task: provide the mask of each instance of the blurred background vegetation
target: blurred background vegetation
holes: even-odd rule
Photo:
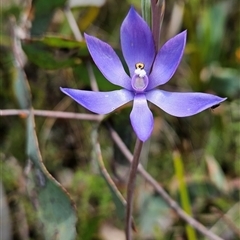
[[[161,44],[182,30],[188,29],[188,36],[185,54],[178,70],[171,80],[163,89],[174,91],[198,91],[212,93],[229,99],[216,109],[210,109],[190,118],[174,118],[151,105],[155,118],[155,127],[151,138],[144,146],[142,163],[148,171],[180,205],[178,169],[173,153],[178,148],[184,167],[184,179],[186,183],[193,217],[227,240],[240,239],[240,205],[239,201],[240,181],[240,68],[240,0],[170,0],[167,1],[161,35]],[[99,172],[95,154],[95,148],[92,140],[97,126],[94,122],[81,120],[40,117],[30,118],[23,114],[19,116],[1,116],[0,121],[0,168],[1,178],[0,191],[1,195],[0,228],[3,240],[49,239],[44,220],[50,218],[43,209],[51,209],[47,195],[54,193],[58,208],[52,211],[66,213],[72,216],[72,224],[76,222],[77,233],[61,225],[63,231],[72,231],[77,239],[92,240],[124,239],[124,221],[119,215],[118,206],[108,185]],[[89,1],[41,0],[26,1],[2,0],[1,8],[0,49],[0,95],[1,109],[27,109],[32,105],[34,109],[87,113],[87,111],[60,92],[59,87],[69,87],[83,89],[91,89],[88,67],[91,60],[84,41],[76,41],[68,15],[72,13],[81,32],[93,35],[111,44],[120,55],[119,34],[120,25],[132,4],[141,13],[141,0],[124,0],[120,1],[108,0]],[[137,227],[136,239],[189,239],[185,230],[185,224],[167,205],[143,179],[139,176],[134,203],[134,216]],[[120,191],[125,195],[128,170],[127,162],[110,138],[105,122],[110,122],[131,150],[134,144],[135,137],[129,122],[130,107],[126,106],[112,114],[100,124],[98,133],[104,162],[109,173]],[[76,213],[68,197],[62,202],[58,201],[64,193],[38,163],[41,159],[36,145],[31,140],[35,133],[29,126],[35,120],[36,134],[44,165],[53,177],[66,189],[75,205]],[[93,70],[100,90],[108,91],[116,88],[105,79],[92,63]],[[41,186],[41,176],[43,186],[52,186],[44,196]],[[16,54],[14,47],[17,41],[23,52]],[[17,58],[20,53],[23,64],[19,67]],[[43,196],[35,206],[35,197]],[[36,209],[41,209],[40,223]],[[34,150],[35,158],[29,153],[32,146]],[[202,235],[197,235],[197,239],[205,239]],[[39,177],[40,186],[34,182]],[[27,84],[30,86],[31,98],[28,90]],[[33,165],[29,164],[29,157]]]

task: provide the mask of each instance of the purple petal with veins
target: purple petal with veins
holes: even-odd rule
[[[181,92],[170,92],[154,89],[145,94],[147,99],[148,100],[169,114],[178,117],[185,117],[194,115],[207,109],[213,107],[211,106],[217,105],[226,100],[226,98],[222,98],[214,95],[205,93],[189,92],[185,93]]]
[[[135,8],[131,8],[128,14],[122,24],[121,29],[121,45],[123,54],[126,62],[129,68],[130,75],[133,76],[135,68],[135,64],[140,63],[144,63],[145,67],[145,71],[149,74],[155,55],[155,50],[152,33],[149,27],[146,22],[142,19],[134,9]]]
[[[139,139],[144,142],[145,141],[149,138],[152,132],[154,122],[152,113],[149,108],[148,105],[145,95],[146,94],[138,94],[134,97],[133,108],[130,115],[131,123],[134,130]]]
[[[175,72],[181,60],[184,51],[186,40],[186,31],[185,31],[181,33],[172,38],[163,45],[163,46],[159,51],[154,62],[153,66],[152,71],[149,77],[149,84],[147,89],[149,90],[154,88],[167,82],[168,82]]]
[[[119,58],[110,45],[94,37],[85,34],[85,36],[88,48],[91,55],[95,63],[98,67],[107,80],[114,84],[122,87],[129,90],[131,89],[131,81],[128,75],[127,75]]]
[[[88,91],[73,89],[65,88],[61,88],[62,93],[63,92],[81,105],[88,109],[90,111],[100,114],[105,114],[109,113],[113,111],[119,107],[129,102],[134,99],[134,95],[133,93],[129,91],[124,89],[108,92],[98,92]]]

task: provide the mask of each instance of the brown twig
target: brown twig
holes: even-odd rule
[[[118,189],[116,185],[106,169],[103,159],[100,145],[97,139],[96,138],[98,137],[96,137],[91,141],[93,141],[93,145],[95,149],[97,157],[98,164],[101,172],[105,179],[111,187],[117,197],[121,202],[123,206],[126,206],[127,204],[126,200],[124,198],[121,193]]]
[[[132,220],[131,215],[132,217],[133,199],[134,191],[137,172],[139,162],[140,154],[142,149],[143,143],[141,140],[137,139],[135,146],[133,158],[132,158],[130,171],[128,183],[127,188],[127,201],[126,220],[126,230],[125,228],[126,234],[126,238],[127,240],[131,240],[132,238]]]
[[[103,115],[87,114],[82,113],[66,112],[58,111],[40,110],[33,110],[33,114],[36,116],[48,117],[52,118],[56,118],[75,119],[86,120],[90,121],[94,121],[101,122],[104,116]],[[7,109],[3,109],[5,110],[0,110],[0,116],[10,116],[19,115],[24,117],[28,115],[29,115],[29,110],[8,109]]]
[[[224,240],[209,230],[204,226],[196,220],[184,212],[180,207],[167,193],[150,174],[145,170],[141,164],[139,164],[138,167],[138,171],[146,181],[152,185],[155,190],[165,201],[178,215],[180,217],[199,232],[205,236],[212,240]],[[132,162],[133,157],[131,153],[119,136],[115,130],[110,126],[109,125],[109,129],[111,137],[125,156],[130,163]]]

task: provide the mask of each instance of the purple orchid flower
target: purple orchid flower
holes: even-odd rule
[[[107,92],[96,92],[65,88],[61,88],[61,91],[92,112],[100,114],[106,114],[133,100],[133,107],[130,116],[132,126],[136,134],[141,141],[146,141],[150,136],[153,129],[154,120],[152,113],[149,108],[147,101],[151,102],[169,114],[178,117],[184,117],[191,116],[211,107],[219,104],[227,98],[222,98],[209,94],[188,92],[190,93],[171,92],[160,90],[155,88],[168,82],[175,72],[181,60],[184,51],[186,40],[186,31],[182,32],[166,42],[156,55],[152,33],[148,25],[138,14],[132,7],[121,26],[121,45],[124,57],[129,69],[130,75],[127,75],[119,58],[110,45],[94,37],[85,34],[86,43],[90,53],[95,63],[107,80],[116,85],[123,87],[124,89]]]

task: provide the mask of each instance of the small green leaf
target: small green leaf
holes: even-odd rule
[[[23,49],[27,56],[29,60],[38,66],[42,68],[49,69],[56,69],[68,67],[81,63],[81,60],[75,56],[78,51],[78,49],[73,50],[71,51],[67,49],[62,49],[51,47],[49,47],[40,40],[35,40],[37,41],[33,41],[25,42],[23,44]]]
[[[75,239],[76,235],[76,231],[75,226],[77,219],[76,215],[76,211],[74,207],[72,202],[66,192],[61,186],[47,171],[45,167],[42,162],[41,156],[39,150],[36,136],[35,131],[34,120],[31,112],[27,120],[27,154],[29,159],[33,164],[30,171],[28,175],[28,188],[29,194],[36,209],[39,219],[42,224],[42,231],[45,239],[54,240],[71,240]]]
[[[65,7],[64,6],[64,5],[66,2],[66,0],[50,0],[52,1],[44,0],[36,0],[32,1],[32,6],[31,11],[33,15],[33,18],[31,30],[31,36],[40,36],[44,34],[48,28],[51,21],[54,13],[57,8]]]
[[[240,91],[239,76],[239,70],[238,70],[231,68],[224,68],[216,66],[215,68],[213,65],[212,70],[213,73],[209,82],[209,88],[213,90],[218,94],[224,96],[226,96],[232,99],[236,99]]]
[[[23,41],[22,44],[23,49],[28,57],[29,60],[40,67],[48,69],[56,69],[66,67],[74,66],[81,63],[81,57],[85,57],[89,56],[85,41],[80,42],[73,40],[60,37],[52,36],[45,36],[44,38],[38,39],[28,39]]]
[[[216,160],[213,156],[206,156],[206,161],[210,178],[213,183],[222,191],[228,191],[228,184],[224,174],[220,166]]]
[[[86,45],[87,44],[83,41],[76,41],[71,39],[65,38],[60,37],[56,36],[47,35],[37,41],[39,41],[40,41],[46,45],[50,47],[61,48],[73,49],[76,48],[86,50],[85,55],[89,55],[88,52]],[[37,40],[37,39],[35,40],[36,42]]]
[[[173,220],[168,216],[172,215],[170,214],[171,210],[165,202],[161,197],[157,195],[153,195],[144,191],[144,193],[140,194],[140,216],[139,214],[140,222],[140,227],[143,235],[148,236],[152,236],[156,227],[160,227],[161,231],[163,231],[169,227],[172,223]]]
[[[14,77],[13,78],[13,91],[20,108],[24,109],[28,109],[31,105],[31,95],[29,91],[29,87],[28,82],[27,82],[25,73],[21,67],[17,66],[17,64],[15,64],[15,68],[13,70]]]
[[[41,230],[45,238],[50,240],[54,239],[63,240],[74,240],[76,236],[76,231],[75,227],[76,221],[76,215],[75,210],[67,194],[63,190],[57,182],[47,175],[42,171],[34,167],[28,176],[28,191],[34,205],[37,211],[37,215],[41,223]]]

